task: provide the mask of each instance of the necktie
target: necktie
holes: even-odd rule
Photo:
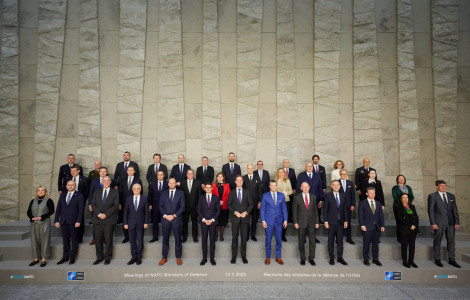
[[[309,176],[310,179],[312,179],[312,173],[310,173]]]
[[[132,180],[131,177],[129,177],[128,182],[128,191],[131,187]]]
[[[262,174],[263,172],[262,171],[258,171],[261,182],[262,180]]]
[[[309,206],[307,194],[305,194],[305,202],[306,208],[308,211],[309,207]]]
[[[342,183],[343,189],[343,191],[346,192],[346,185],[344,180],[342,181],[343,185]]]
[[[376,211],[375,207],[374,200],[371,200],[370,204],[371,202],[371,208],[374,215],[375,213],[375,209]]]
[[[134,202],[135,210],[137,213],[138,206],[137,201],[137,197],[135,197]]]
[[[75,191],[78,191],[78,179],[76,176],[74,179],[75,185],[76,183]]]
[[[335,194],[336,201],[338,209],[338,220],[340,220],[340,212],[339,208],[340,206],[340,202],[338,196],[338,194]]]
[[[190,193],[191,192],[192,184],[192,180],[190,180],[188,185],[188,189]]]
[[[204,177],[206,174],[207,168],[205,166],[203,171]]]
[[[105,190],[104,193],[102,200],[103,204],[106,202],[107,196],[107,190]]]
[[[238,200],[241,205],[242,200],[241,193],[241,189],[238,189]]]
[[[180,165],[180,172],[182,176],[183,173],[183,165]]]
[[[318,173],[318,166],[315,166],[315,172]]]
[[[127,173],[128,164],[126,162],[124,168]]]
[[[275,206],[277,205],[277,201],[275,193],[272,193],[273,198]]]
[[[159,184],[158,191],[161,191],[162,184],[160,181]]]
[[[157,174],[158,170],[158,166],[159,165],[155,164],[155,174]]]
[[[234,170],[233,164],[230,164],[231,173],[233,174],[233,168]]]
[[[103,185],[102,180],[104,179],[100,178],[100,183],[101,189],[103,189]]]
[[[72,194],[70,193],[68,193],[66,204],[68,205],[70,201]]]
[[[207,202],[209,208],[210,205],[210,195],[207,195]]]
[[[448,201],[446,197],[446,196],[445,192],[443,195],[442,193],[443,199],[446,205],[448,205]]]
[[[288,176],[289,170],[287,167],[285,170],[286,174],[286,176]]]
[[[170,198],[171,203],[173,200],[173,192],[175,191],[171,191]]]

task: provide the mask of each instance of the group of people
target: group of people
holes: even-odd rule
[[[194,171],[186,162],[183,154],[178,155],[178,164],[174,165],[168,175],[168,168],[162,163],[160,154],[153,154],[154,163],[148,166],[146,178],[149,185],[147,197],[144,193],[138,164],[131,160],[131,154],[126,151],[123,155],[123,160],[116,165],[113,179],[108,175],[108,171],[98,159],[88,177],[83,176],[82,168],[75,163],[75,157],[72,153],[67,156],[68,163],[61,166],[58,179],[58,191],[60,195],[56,208],[44,186],[39,186],[27,212],[31,222],[31,238],[33,258],[30,267],[40,262],[44,268],[50,249],[50,219],[55,212],[54,226],[62,231],[63,253],[57,264],[75,264],[79,245],[83,240],[85,208],[92,214],[93,239],[89,245],[95,245],[96,259],[92,264],[110,264],[112,256],[114,228],[115,224],[123,223],[124,243],[130,242],[131,258],[127,265],[142,263],[144,229],[153,221],[152,243],[159,240],[159,222],[162,229],[162,258],[158,265],[164,265],[168,260],[170,233],[174,234],[176,263],[182,265],[182,244],[188,240],[190,218],[192,239],[197,244],[200,224],[202,243],[202,266],[208,262],[215,266],[215,246],[217,239],[224,240],[224,229],[230,217],[232,234],[232,254],[231,263],[235,264],[240,249],[242,262],[247,264],[246,247],[248,239],[257,242],[256,229],[259,218],[265,231],[266,265],[271,263],[271,242],[273,234],[276,240],[275,261],[282,265],[282,241],[286,242],[286,230],[288,222],[293,224],[298,233],[298,244],[301,266],[306,264],[305,246],[307,235],[309,240],[308,263],[315,265],[316,232],[321,223],[328,231],[329,264],[334,266],[335,260],[343,265],[348,265],[343,256],[343,237],[349,244],[354,244],[351,233],[351,216],[356,207],[356,192],[359,196],[358,211],[358,221],[363,234],[363,257],[365,265],[370,265],[369,249],[372,245],[372,263],[381,266],[379,259],[380,234],[385,230],[384,212],[385,200],[382,186],[368,158],[363,158],[363,166],[355,170],[355,182],[350,181],[343,161],[336,161],[331,176],[331,191],[327,192],[326,169],[319,164],[320,157],[314,154],[311,162],[306,163],[305,170],[297,176],[288,159],[283,160],[283,166],[277,169],[275,179],[271,180],[268,171],[264,170],[262,161],[246,165],[246,174],[242,176],[241,167],[235,161],[235,153],[229,153],[227,162],[216,175],[206,156],[202,157],[202,165]],[[435,264],[442,267],[440,249],[442,237],[446,234],[449,263],[456,267],[460,267],[455,260],[455,230],[459,228],[459,218],[454,195],[446,191],[447,186],[444,180],[436,180],[437,192],[428,195],[428,214],[434,233],[433,251]],[[415,239],[419,230],[419,218],[413,203],[413,192],[403,175],[398,175],[392,191],[394,212],[397,225],[397,238],[401,245],[403,264],[406,268],[418,267],[414,261]]]

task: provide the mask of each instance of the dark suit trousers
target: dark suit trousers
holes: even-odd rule
[[[347,210],[346,217],[346,221],[348,222],[348,226],[347,228],[343,230],[343,237],[346,236],[348,240],[349,239],[352,239],[351,226],[352,212],[349,207]]]
[[[123,221],[123,216],[126,205],[126,204],[125,200],[123,204],[121,204],[122,209],[120,210],[118,210],[118,223],[122,223]],[[124,225],[123,223],[122,230],[123,228],[123,233],[125,237],[125,239],[129,239],[129,233],[127,229],[124,229]]]
[[[95,241],[96,255],[98,260],[111,260],[112,256],[113,244],[113,238],[114,224],[94,224],[95,236],[96,240]],[[103,251],[103,242],[106,241],[106,249],[107,250]]]
[[[181,221],[176,218],[170,222],[165,219],[162,219],[162,233],[163,237],[162,248],[162,258],[168,258],[170,232],[172,229],[175,240],[175,254],[176,258],[181,258],[182,256],[181,230]]]
[[[182,236],[182,237],[187,238],[188,234],[188,227],[189,219],[191,216],[192,228],[192,234],[193,238],[197,238],[198,236],[198,216],[196,208],[192,209],[193,208],[186,207],[186,208],[183,214]]]
[[[408,234],[402,234],[400,235],[401,247],[402,258],[404,263],[410,262],[414,261],[415,245],[415,244],[417,233],[415,229],[412,233]],[[409,255],[408,252],[408,248],[409,250]]]
[[[79,243],[81,243],[83,239],[85,228],[85,213],[83,213],[81,221],[80,226],[78,229],[77,239]],[[86,209],[88,209],[88,207],[86,204]]]
[[[343,240],[344,222],[342,225],[339,220],[335,223],[333,223],[329,224],[328,235],[328,250],[330,259],[334,259],[334,255],[335,239],[336,238],[338,259],[343,257]]]
[[[438,225],[438,231],[434,230],[433,252],[435,260],[440,260],[441,258],[440,248],[443,236],[446,235],[447,244],[447,248],[448,256],[449,260],[455,260],[455,227],[450,225]]]
[[[60,225],[63,241],[63,258],[75,258],[77,254],[78,248],[78,228],[75,228],[75,224],[62,224]]]
[[[379,253],[379,249],[380,231],[376,229],[369,231],[363,231],[363,256],[364,260],[369,260],[369,250],[371,243],[372,245],[372,255],[373,259],[378,260]]]
[[[298,236],[299,250],[301,259],[305,260],[306,257],[305,252],[305,244],[306,236],[310,237],[309,238],[309,259],[314,259],[315,257],[316,241],[316,229],[313,225],[310,229],[309,227],[303,228],[299,228],[298,231]]]
[[[216,223],[214,222],[209,226],[202,222],[201,225],[202,245],[202,249],[203,259],[207,259],[207,239],[209,234],[210,244],[210,258],[213,259],[215,254],[215,243],[216,227]]]
[[[238,237],[240,233],[241,239],[241,257],[246,257],[246,246],[248,238],[248,233],[250,225],[249,223],[233,223],[232,221],[232,257],[235,258],[237,257],[239,244],[238,243]]]
[[[158,208],[153,206],[151,212],[151,216],[153,224],[153,238],[157,238],[159,234],[159,225],[158,225],[161,218],[160,216],[160,212]]]
[[[136,228],[132,229],[129,229],[129,237],[131,248],[131,254],[133,258],[142,258],[143,248],[143,240],[144,228]]]
[[[255,237],[256,235],[256,229],[259,216],[259,210],[257,207],[257,203],[253,208],[251,212],[249,212],[249,213],[251,220],[250,229],[250,233],[251,237]]]

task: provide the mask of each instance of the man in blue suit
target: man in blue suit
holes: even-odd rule
[[[385,229],[384,216],[381,203],[375,200],[375,187],[368,187],[366,192],[367,198],[360,201],[358,211],[359,224],[363,233],[363,253],[364,263],[366,266],[370,266],[369,259],[369,248],[372,243],[372,249],[373,263],[379,266],[383,266],[378,259],[379,253],[379,247],[380,233],[386,230]]]
[[[177,265],[182,265],[182,247],[181,234],[182,218],[185,208],[185,199],[183,191],[176,189],[176,181],[173,177],[168,182],[169,190],[162,192],[160,198],[160,213],[162,216],[162,232],[163,236],[162,251],[162,259],[159,263],[160,267],[166,263],[169,250],[169,244],[170,232],[172,229],[175,240],[175,255],[177,259]]]
[[[72,167],[75,163],[75,155],[70,153],[67,157],[67,164],[62,165],[60,168],[58,178],[58,192],[60,196],[63,192],[67,192],[66,185],[71,174],[70,171]],[[84,173],[81,167],[80,168],[80,173]]]
[[[123,215],[126,203],[127,196],[133,196],[132,186],[137,183],[142,186],[142,182],[136,175],[135,167],[131,165],[127,168],[127,177],[122,177],[119,186],[120,201],[118,217],[118,223],[123,222]],[[129,241],[129,235],[128,231],[123,227],[124,239],[121,243],[125,243]],[[140,194],[143,194],[142,189]]]
[[[85,208],[86,207],[86,203],[85,203],[89,195],[89,190],[88,181],[87,177],[83,176],[80,172],[81,168],[79,165],[75,164],[70,168],[70,176],[67,180],[67,182],[71,180],[75,182],[75,190],[82,195],[84,202],[83,207]],[[84,212],[82,215],[82,219],[80,223],[80,227],[78,231],[78,243],[82,243],[83,239],[84,231]],[[65,186],[63,190],[66,190]]]
[[[131,265],[135,263],[139,266],[142,262],[143,240],[144,229],[148,228],[148,214],[149,212],[147,198],[145,195],[141,195],[142,186],[137,183],[132,186],[133,195],[127,197],[124,212],[124,229],[128,229],[131,248],[132,259],[126,265]]]
[[[347,221],[349,225],[344,231],[344,235],[346,235],[346,241],[351,244],[355,246],[355,242],[352,240],[351,227],[351,217],[356,205],[355,202],[355,187],[353,182],[348,179],[348,174],[347,170],[343,169],[340,172],[340,193],[346,197],[347,209],[346,221]]]
[[[123,178],[127,177],[127,170],[129,166],[133,166],[135,171],[135,177],[140,178],[140,174],[139,167],[137,163],[133,161],[131,161],[131,156],[130,152],[126,151],[123,155],[123,161],[118,163],[117,163],[113,179],[116,184],[120,184]]]
[[[337,261],[343,265],[347,265],[343,258],[343,228],[348,228],[348,223],[346,220],[348,205],[348,201],[344,194],[340,194],[340,185],[339,181],[335,180],[331,183],[332,192],[326,194],[323,211],[325,228],[328,229],[328,250],[330,259],[329,264],[334,266],[334,246],[336,238],[337,250]]]
[[[57,264],[60,265],[69,260],[69,264],[74,264],[75,262],[78,249],[78,233],[84,210],[84,202],[83,195],[74,190],[76,185],[72,179],[66,183],[67,193],[62,193],[58,201],[54,222],[56,228],[61,228],[63,243],[63,255]]]
[[[212,194],[212,185],[210,182],[206,182],[204,186],[205,194],[201,195],[198,202],[197,207],[197,212],[199,217],[199,221],[201,225],[202,244],[202,248],[203,258],[200,265],[205,265],[207,262],[207,238],[208,232],[210,239],[210,261],[211,265],[215,266],[216,264],[214,257],[215,255],[215,242],[216,228],[219,214],[221,213],[220,199],[216,196]]]
[[[230,189],[231,190],[235,189],[236,185],[235,183],[235,179],[237,175],[241,175],[241,169],[239,165],[235,163],[235,154],[231,151],[228,156],[229,162],[223,165],[222,169],[222,173],[223,173],[225,178],[225,182],[229,183]]]
[[[159,170],[157,173],[157,180],[153,182],[149,187],[148,199],[149,203],[149,208],[151,211],[151,216],[153,224],[153,238],[148,242],[152,243],[159,240],[159,224],[161,219],[160,212],[160,198],[162,192],[168,190],[168,181],[164,180],[165,174],[163,170]]]
[[[178,164],[177,164],[173,166],[170,174],[170,178],[174,178],[176,182],[176,186],[180,189],[180,183],[187,179],[187,171],[192,168],[188,165],[184,163],[185,157],[183,154],[179,154],[178,157]]]
[[[281,258],[282,240],[282,228],[286,228],[288,218],[286,202],[283,193],[277,192],[277,182],[273,180],[269,185],[270,192],[263,194],[261,204],[260,212],[263,228],[265,228],[265,233],[266,237],[265,241],[266,255],[265,264],[270,265],[271,249],[271,242],[273,233],[274,231],[276,242],[276,261],[282,266],[284,263]]]
[[[296,193],[301,193],[301,184],[306,181],[310,187],[310,193],[315,194],[317,208],[320,209],[323,204],[323,196],[322,185],[320,180],[318,176],[314,177],[313,167],[312,163],[308,162],[305,166],[306,171],[299,173],[297,178],[297,182]],[[319,223],[323,223],[322,222],[319,215]],[[316,237],[316,243],[320,243],[320,242]]]

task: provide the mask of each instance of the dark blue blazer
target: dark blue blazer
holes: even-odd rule
[[[344,194],[339,193],[340,206],[338,208],[335,197],[333,192],[331,192],[326,194],[323,207],[323,218],[324,222],[328,222],[330,224],[336,224],[338,220],[338,213],[340,217],[339,221],[342,225],[346,220],[347,211],[348,205],[347,207],[348,201]]]
[[[277,225],[279,226],[283,224],[283,222],[288,220],[287,206],[286,205],[285,198],[283,193],[277,192],[276,198],[277,200],[276,206],[274,205],[274,201],[272,197],[271,192],[268,192],[263,194],[261,202],[260,215],[261,221],[265,221],[269,226],[273,225]]]
[[[234,164],[233,173],[231,172],[229,163],[225,164],[224,164],[222,168],[222,174],[223,172],[225,178],[225,182],[229,184],[231,190],[235,188],[235,178],[237,175],[241,175],[241,169],[239,165],[235,163]]]
[[[151,185],[149,186],[148,199],[149,205],[151,205],[153,210],[154,209],[159,209],[159,205],[160,201],[161,193],[158,189],[158,179],[157,181],[153,181]],[[168,190],[168,181],[164,180],[162,184],[162,192],[166,190]]]
[[[318,167],[321,179],[321,185],[322,189],[326,190],[326,171],[324,166],[320,165],[318,165]],[[315,174],[315,164],[314,167],[313,171]]]
[[[66,185],[67,178],[71,177],[70,169],[71,169],[69,165],[67,164],[60,166],[60,168],[58,178],[58,191],[67,192]],[[80,173],[78,174],[83,174],[83,170],[81,166],[80,167]]]
[[[127,178],[127,172],[124,168],[124,161],[120,161],[122,162],[117,163],[114,175],[114,179],[115,183],[119,185],[121,182],[122,178]],[[130,160],[128,166],[133,166],[135,170],[134,178],[135,177],[140,178],[140,174],[139,167],[137,163]]]
[[[359,201],[358,216],[359,226],[365,226],[368,231],[376,230],[380,231],[380,227],[385,227],[384,216],[380,201],[374,200],[375,210],[375,214],[372,214],[372,210],[367,199]]]
[[[84,210],[84,202],[83,195],[75,191],[68,205],[66,203],[66,198],[68,194],[68,190],[67,193],[62,193],[59,198],[55,214],[54,223],[58,222],[61,224],[66,224],[71,225],[77,223],[81,223],[82,218]]]
[[[291,184],[292,189],[296,189],[297,185],[297,181],[295,171],[293,168],[289,168],[288,177],[289,180]]]
[[[137,211],[135,210],[134,201],[134,195],[126,197],[126,205],[124,211],[123,220],[123,224],[129,226],[129,229],[143,229],[144,224],[148,224],[149,218],[148,213],[149,213],[147,197],[143,195],[140,195],[140,199]]]
[[[353,182],[349,180],[346,180],[346,190],[343,189],[342,182],[340,179],[340,194],[343,194],[346,198],[348,202],[347,201],[347,205],[350,209],[350,206],[356,206],[355,203],[355,195],[356,195],[355,191],[355,187]]]
[[[216,224],[217,224],[219,214],[221,213],[220,198],[213,194],[211,195],[211,199],[210,206],[208,206],[207,199],[207,194],[204,194],[200,196],[197,207],[197,211],[199,218],[199,222],[202,223],[202,219],[205,218],[203,219],[209,220],[214,219]]]
[[[184,192],[175,188],[175,192],[173,197],[173,201],[170,201],[169,196],[170,198],[170,190],[166,190],[166,191],[161,193],[160,198],[160,211],[162,218],[162,222],[167,221],[162,217],[165,215],[176,215],[176,219],[173,221],[181,222],[183,213],[185,209],[185,199]]]
[[[259,176],[259,171],[258,169],[253,172],[254,178],[256,178],[259,180],[260,180],[262,188],[262,193],[265,193],[269,191],[269,185],[270,179],[269,172],[265,170],[263,170],[262,180]]]
[[[89,194],[89,185],[87,177],[84,176],[79,174],[78,176],[79,180],[78,188],[78,192],[81,193],[85,201],[88,198]],[[70,174],[70,177],[69,177],[64,181],[63,192],[67,193],[66,184],[68,181],[73,180],[73,178]]]
[[[128,178],[126,174],[126,177],[122,178],[122,179],[119,185],[119,191],[121,195],[124,199],[121,201],[125,201],[125,200],[129,195],[133,195],[132,186],[133,185],[137,183],[141,185],[141,194],[143,194],[143,187],[142,182],[138,177],[134,176],[132,182],[132,183],[129,190],[128,187],[127,182]]]
[[[94,179],[93,180],[90,185],[89,190],[88,204],[91,205],[93,197],[94,192],[97,190],[102,189],[102,187],[100,183],[100,177]],[[115,185],[115,184],[114,180],[111,180],[110,188],[113,189]]]
[[[313,193],[316,197],[317,204],[318,202],[323,201],[324,195],[322,188],[322,183],[315,179],[315,175],[314,177],[312,171],[312,179],[309,178],[306,171],[303,172],[299,173],[299,174],[297,178],[297,185],[296,192],[297,194],[302,192],[300,188],[300,187],[303,182],[307,182],[310,186],[310,188],[309,193]]]
[[[182,173],[181,175],[179,163],[173,166],[170,174],[170,178],[174,178],[176,182],[181,182],[187,179],[187,171],[192,168],[188,165],[184,163],[183,166],[183,175]]]

